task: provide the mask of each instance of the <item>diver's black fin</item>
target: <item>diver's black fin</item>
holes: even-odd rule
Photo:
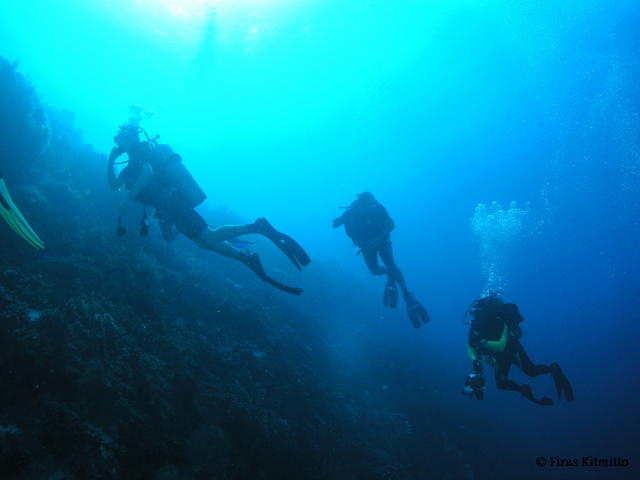
[[[287,293],[298,296],[303,293],[303,289],[298,287],[293,287],[285,285],[267,276],[261,279],[270,284],[276,288]]]
[[[267,275],[263,268],[258,255],[254,253],[245,255],[242,259],[242,262],[246,264],[255,274],[264,281],[270,284],[276,288],[292,295],[299,295],[304,291],[300,288],[285,285],[273,279]]]
[[[521,394],[526,398],[536,404],[543,406],[552,406],[554,403],[552,399],[548,397],[535,398],[533,394],[532,390],[529,384],[526,383],[522,385]]]
[[[532,400],[536,403],[536,404],[544,406],[551,406],[554,404],[553,399],[552,399],[549,397],[540,397],[542,398]]]
[[[286,249],[294,256],[299,264],[304,267],[309,265],[312,262],[309,256],[299,243],[289,236],[280,232],[281,237],[280,242],[286,244]]]
[[[305,267],[311,263],[311,259],[300,245],[300,244],[288,235],[278,231],[268,222],[266,218],[258,218],[253,225],[255,230],[250,233],[260,233],[270,240],[282,251],[298,270],[302,270],[302,267]]]
[[[430,322],[430,318],[426,310],[421,303],[415,300],[414,296],[410,294],[405,297],[407,304],[407,312],[410,320],[412,324],[415,328],[419,328],[422,324],[422,323],[426,324]]]
[[[562,376],[560,368],[558,364],[554,362],[550,366],[551,373],[553,378],[557,394],[558,399],[560,399],[562,395],[563,389],[562,380]]]
[[[301,246],[291,237],[278,231],[264,218],[258,218],[254,224],[254,232],[264,235],[268,238],[288,257],[295,267],[301,270],[302,266],[306,266],[311,263],[311,259]]]
[[[396,283],[390,277],[386,284],[384,292],[383,301],[383,306],[393,308],[397,308],[398,296],[398,289]]]
[[[552,375],[556,388],[557,393],[559,400],[564,393],[565,399],[570,402],[574,400],[574,394],[573,389],[570,383],[562,371],[559,365],[555,362],[550,365]]]
[[[565,399],[571,403],[574,399],[574,392],[572,386],[569,381],[563,373],[564,381],[564,385],[563,390],[564,388]]]

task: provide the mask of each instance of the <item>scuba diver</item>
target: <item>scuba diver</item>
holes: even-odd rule
[[[333,220],[333,229],[345,225],[345,232],[359,249],[358,254],[362,253],[367,267],[373,275],[388,275],[383,297],[383,305],[396,309],[398,297],[398,284],[401,288],[406,305],[409,318],[413,326],[417,328],[430,321],[429,315],[420,302],[417,301],[407,287],[403,274],[394,262],[390,232],[394,230],[395,226],[385,207],[378,202],[370,192],[364,192],[359,194],[349,207],[340,207],[347,210],[339,217]],[[379,264],[378,257],[383,261],[384,267]]]
[[[0,173],[0,215],[14,232],[33,247],[39,250],[44,249],[44,244],[29,224],[15,204],[8,190],[1,172]]]
[[[473,363],[473,373],[468,375],[463,394],[473,395],[482,400],[485,383],[482,362],[483,356],[495,370],[496,386],[500,389],[519,392],[527,399],[537,404],[546,406],[553,405],[553,400],[548,397],[535,398],[529,383],[519,384],[507,378],[512,365],[516,366],[531,378],[545,374],[552,374],[559,400],[563,395],[567,401],[573,401],[574,395],[571,385],[558,364],[536,365],[531,361],[520,342],[522,331],[519,324],[523,319],[516,304],[503,302],[494,291],[485,296],[481,296],[472,303],[465,313],[464,321],[469,314],[473,320],[464,323],[470,325],[468,344],[468,354]]]
[[[181,157],[168,146],[157,142],[158,136],[151,139],[135,120],[122,125],[114,139],[116,146],[112,149],[108,162],[108,183],[113,190],[119,190],[126,197],[119,202],[117,235],[122,236],[127,232],[122,223],[123,206],[126,200],[136,200],[144,205],[140,232],[143,236],[148,234],[149,223],[147,215],[147,206],[153,207],[159,222],[163,239],[170,243],[180,232],[200,247],[244,263],[264,281],[289,294],[300,295],[302,289],[285,285],[269,277],[264,271],[259,256],[255,253],[243,252],[239,247],[247,246],[236,237],[246,234],[260,234],[271,240],[290,260],[300,270],[311,262],[310,258],[298,243],[287,235],[275,230],[265,218],[259,218],[253,223],[245,225],[229,225],[213,228],[194,209],[206,199],[206,195],[182,163]],[[114,165],[127,164],[116,176]],[[129,160],[115,162],[125,152]],[[147,141],[140,141],[141,132],[145,135]]]

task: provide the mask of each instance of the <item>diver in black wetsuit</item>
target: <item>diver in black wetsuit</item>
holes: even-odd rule
[[[397,304],[398,293],[396,284],[400,285],[406,303],[410,320],[415,328],[419,328],[422,324],[431,321],[425,309],[414,297],[408,289],[403,274],[394,261],[390,234],[395,227],[394,223],[384,206],[379,203],[370,192],[362,192],[358,197],[345,211],[341,216],[333,220],[333,228],[338,228],[344,224],[346,234],[350,237],[355,245],[360,248],[358,253],[362,253],[367,266],[373,275],[387,275],[388,278],[383,299],[384,306],[395,308]],[[379,264],[378,257],[383,261],[384,267]]]
[[[474,300],[467,312],[472,315],[468,344],[468,353],[473,363],[474,373],[469,375],[463,393],[475,394],[478,399],[483,399],[484,379],[482,360],[485,356],[488,363],[494,367],[496,386],[501,389],[519,392],[527,399],[540,405],[553,405],[553,400],[547,397],[535,398],[529,384],[519,384],[507,378],[513,364],[531,378],[548,373],[553,377],[559,399],[564,395],[567,401],[573,401],[574,396],[572,387],[557,363],[546,365],[536,365],[530,359],[519,341],[522,331],[519,324],[523,319],[517,306],[512,303],[504,303],[495,293]]]
[[[146,212],[146,205],[155,208],[164,240],[169,242],[180,232],[204,249],[211,250],[244,263],[256,273],[261,279],[290,294],[299,295],[303,290],[284,285],[267,276],[257,254],[245,253],[230,243],[245,234],[262,234],[274,242],[298,269],[309,264],[311,260],[299,244],[289,236],[275,230],[266,219],[260,218],[253,223],[244,225],[230,225],[213,228],[196,212],[195,207],[205,200],[206,196],[184,166],[179,156],[168,145],[158,144],[157,138],[140,141],[140,133],[146,133],[134,121],[121,126],[114,140],[117,146],[112,149],[108,164],[108,180],[112,190],[128,190],[127,199],[137,201],[145,205],[141,227],[141,235],[147,235],[148,223]],[[116,176],[114,169],[118,157],[124,153],[128,154],[127,166]],[[124,203],[119,204],[119,221],[118,236],[126,232],[120,221]]]

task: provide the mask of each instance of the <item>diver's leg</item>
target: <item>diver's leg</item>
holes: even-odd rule
[[[392,245],[390,241],[386,241],[384,245],[380,248],[378,252],[388,271],[390,277],[399,284],[405,298],[410,294],[405,281],[404,276],[396,264],[393,257]]]
[[[194,209],[185,207],[179,204],[172,204],[169,207],[158,209],[158,216],[166,221],[171,223],[184,235],[193,241],[202,248],[212,251],[217,243],[232,239],[238,236],[249,233],[250,229],[248,225],[227,225],[214,228],[208,225],[201,215]]]
[[[533,393],[529,384],[520,384],[508,379],[508,375],[511,365],[515,363],[516,360],[515,355],[509,355],[509,357],[504,357],[498,360],[496,366],[495,375],[497,388],[505,390],[516,391],[529,400],[537,404],[547,406],[552,405],[553,401],[547,397],[543,397],[538,399],[534,397]]]
[[[520,392],[522,386],[508,379],[508,375],[512,364],[512,362],[505,359],[497,359],[495,367],[495,378],[497,389],[516,391]]]
[[[430,323],[430,316],[422,304],[416,300],[412,293],[408,289],[403,274],[397,266],[393,257],[392,244],[388,238],[379,248],[378,253],[385,264],[389,273],[389,278],[396,282],[400,285],[407,308],[408,315],[413,326],[417,329],[420,325]]]
[[[267,275],[263,268],[259,257],[257,253],[246,253],[232,245],[231,243],[224,241],[211,245],[209,249],[219,254],[238,261],[244,264],[248,267],[262,280],[287,293],[295,295],[300,295],[303,289],[286,285],[285,285],[273,279]]]
[[[274,243],[292,262],[299,269],[309,264],[311,261],[308,255],[297,242],[287,235],[277,231],[264,219],[259,219],[252,224],[231,226],[229,225],[213,228],[209,226],[199,235],[197,242],[202,248],[216,250],[216,244],[235,238],[241,235],[259,233],[274,241]],[[229,251],[227,247],[222,247],[224,251]]]
[[[202,248],[213,250],[215,245],[215,244],[226,241],[245,234],[249,233],[246,225],[227,225],[214,228],[209,225],[201,232],[196,241]]]
[[[551,367],[546,365],[535,365],[530,359],[521,344],[517,341],[517,349],[514,356],[514,362],[524,373],[530,377],[535,377],[544,374],[551,373]]]
[[[253,223],[244,225],[227,225],[214,228],[208,225],[204,219],[193,209],[184,209],[178,206],[172,206],[171,217],[179,231],[192,240],[202,248],[209,250],[216,250],[216,244],[247,234],[261,234],[272,240],[287,256],[297,268],[308,265],[311,261],[309,257],[299,244],[289,236],[277,231],[263,217]],[[223,251],[230,253],[227,247],[221,247]]]
[[[379,265],[378,258],[378,250],[374,248],[370,248],[364,249],[363,247],[362,252],[366,264],[368,268],[373,275],[383,275],[388,274],[388,270]]]
[[[224,238],[227,234],[225,231],[233,232],[235,227],[229,226],[224,226],[216,229],[206,226],[199,235],[186,235],[190,238],[201,248],[215,252],[226,257],[245,262],[244,261],[248,254],[237,248],[227,241],[225,240],[217,240],[220,238]],[[223,229],[223,234],[218,234],[218,230]],[[228,238],[235,238],[235,234]]]
[[[237,248],[227,241],[213,243],[210,248],[206,248],[223,256],[246,263],[243,261],[248,254]]]
[[[574,399],[573,389],[569,381],[566,377],[557,363],[553,363],[549,365],[535,365],[529,358],[521,344],[518,341],[515,358],[517,366],[528,376],[533,377],[544,374],[551,374],[557,391],[558,398],[565,396],[566,400],[571,401]]]
[[[248,225],[226,226],[212,229],[194,209],[179,211],[179,216],[175,214],[171,217],[178,230],[203,249],[210,250],[227,257],[232,258],[245,264],[264,281],[281,290],[291,294],[298,295],[302,293],[302,289],[285,285],[273,279],[266,274],[262,266],[258,255],[243,252],[226,241],[246,233],[251,233]]]
[[[250,266],[252,265],[250,260],[253,255],[256,260],[255,264],[259,264],[258,255],[246,253],[231,244],[227,241],[220,241],[218,242],[198,242],[199,246],[207,250],[213,251],[221,255],[238,261],[250,267],[260,276],[262,275]]]

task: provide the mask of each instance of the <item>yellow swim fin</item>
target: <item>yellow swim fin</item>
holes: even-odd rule
[[[0,215],[14,232],[26,241],[30,245],[35,248],[40,250],[44,249],[44,244],[23,216],[15,204],[7,188],[1,173],[0,174]]]

